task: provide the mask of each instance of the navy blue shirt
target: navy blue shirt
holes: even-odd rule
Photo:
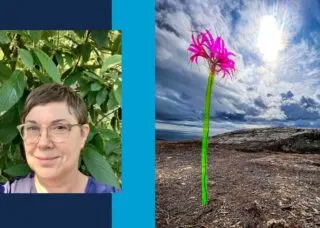
[[[34,175],[33,173],[23,177],[17,178],[13,180],[7,182],[3,185],[0,185],[0,193],[37,193],[37,192],[34,181]],[[95,180],[91,177],[90,176],[85,190],[85,193],[112,193],[119,192],[119,189],[115,188],[115,187],[100,183]]]

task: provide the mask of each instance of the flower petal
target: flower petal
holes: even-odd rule
[[[219,35],[215,40],[209,30],[206,29],[205,31],[195,35],[192,34],[191,39],[192,37],[192,42],[187,50],[194,54],[190,57],[190,61],[198,63],[198,58],[201,57],[207,60],[209,65],[210,70],[220,73],[221,71],[223,79],[227,74],[231,77],[235,70],[235,61],[234,61],[228,57],[232,56],[236,56],[234,53],[227,50],[224,41]]]

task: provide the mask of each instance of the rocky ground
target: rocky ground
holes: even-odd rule
[[[212,227],[320,227],[320,130],[293,129],[283,128],[271,128],[267,129],[244,130],[213,137],[210,141],[208,163],[208,175],[209,203],[206,207],[201,205],[200,141],[171,142],[157,141],[156,152],[157,180],[156,189],[156,219],[157,227],[201,227],[205,228]]]

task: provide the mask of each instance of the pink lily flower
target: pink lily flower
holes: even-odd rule
[[[235,70],[235,62],[228,57],[235,56],[235,54],[227,50],[224,43],[224,40],[218,36],[215,40],[211,34],[207,29],[206,32],[203,32],[199,34],[198,33],[196,38],[192,34],[192,42],[189,47],[188,50],[194,54],[190,58],[191,62],[198,63],[198,57],[202,57],[208,61],[210,71],[213,73],[217,73],[222,72],[223,74],[223,78],[228,74],[231,78]]]
[[[208,153],[208,149],[210,121],[210,115],[211,95],[215,77],[216,73],[223,72],[223,79],[227,74],[232,78],[233,74],[235,70],[235,62],[228,57],[236,55],[233,53],[228,51],[225,46],[223,39],[219,36],[215,39],[213,38],[211,33],[207,30],[197,35],[196,38],[192,34],[192,42],[189,46],[188,51],[192,52],[192,56],[190,57],[190,61],[193,62],[198,63],[198,58],[201,57],[208,61],[209,69],[209,73],[205,96],[204,119],[201,153],[201,185],[202,193],[201,197],[203,206],[208,204],[208,189],[207,185],[208,181],[207,169]]]

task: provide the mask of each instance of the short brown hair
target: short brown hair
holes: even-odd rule
[[[53,102],[66,102],[70,113],[75,115],[77,119],[79,124],[83,124],[87,123],[87,109],[85,104],[83,100],[70,88],[66,86],[54,83],[49,84],[44,84],[38,87],[31,91],[27,98],[25,102],[24,108],[21,120],[23,124],[26,117],[33,107],[40,105],[44,105]]]

